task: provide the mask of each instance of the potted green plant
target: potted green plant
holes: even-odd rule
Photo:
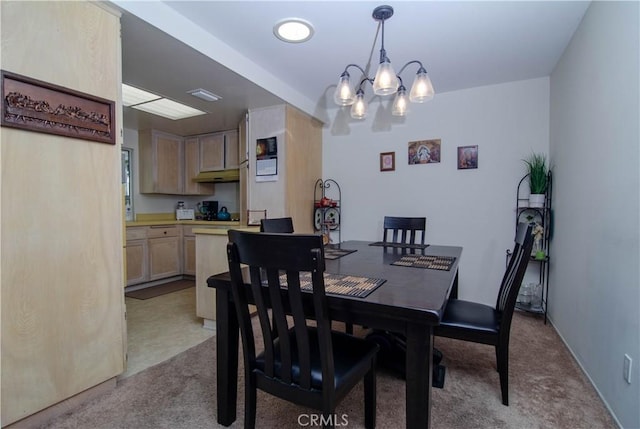
[[[529,157],[523,160],[527,166],[529,177],[530,192],[529,203],[529,207],[544,207],[545,194],[547,189],[548,173],[548,169],[546,155],[533,153]]]

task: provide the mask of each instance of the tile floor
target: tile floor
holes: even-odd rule
[[[202,319],[196,316],[195,287],[187,289],[148,299],[141,300],[125,297],[125,303],[127,310],[128,359],[127,370],[118,377],[125,378],[170,358],[198,344],[215,335],[215,331],[202,328]]]

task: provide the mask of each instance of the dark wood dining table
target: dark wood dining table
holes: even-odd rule
[[[432,245],[420,250],[371,246],[369,241],[347,241],[340,244],[340,248],[356,251],[338,259],[326,261],[326,273],[382,279],[386,281],[364,298],[327,294],[329,313],[332,320],[395,332],[406,336],[406,428],[429,428],[431,419],[432,358],[433,350],[433,327],[439,324],[449,296],[457,296],[458,267],[463,247]],[[208,277],[207,285],[216,289],[217,404],[218,412],[218,423],[228,427],[236,420],[239,341],[239,328],[230,288],[230,278],[228,272]],[[441,270],[391,265],[407,254],[432,255],[456,258],[449,270]]]

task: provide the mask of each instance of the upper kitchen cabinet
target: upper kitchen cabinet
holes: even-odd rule
[[[200,158],[199,142],[197,137],[193,137],[184,139],[184,166],[185,170],[184,187],[184,195],[213,195],[215,188],[213,183],[202,183],[192,180],[198,175],[200,166],[199,164]]]
[[[200,146],[200,172],[218,171],[238,168],[238,130],[227,131],[197,136]]]
[[[182,194],[184,189],[184,142],[182,137],[173,135],[155,130],[141,130],[139,134],[140,193]]]
[[[198,137],[186,138],[155,130],[144,130],[139,132],[140,193],[148,193],[182,195],[210,195],[214,193],[214,183],[199,183],[192,180],[198,175],[200,166],[200,142]]]

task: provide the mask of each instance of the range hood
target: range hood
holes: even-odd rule
[[[239,169],[232,169],[230,170],[226,170],[206,172],[202,172],[197,175],[193,180],[195,182],[205,182],[209,183],[220,182],[239,182]]]

